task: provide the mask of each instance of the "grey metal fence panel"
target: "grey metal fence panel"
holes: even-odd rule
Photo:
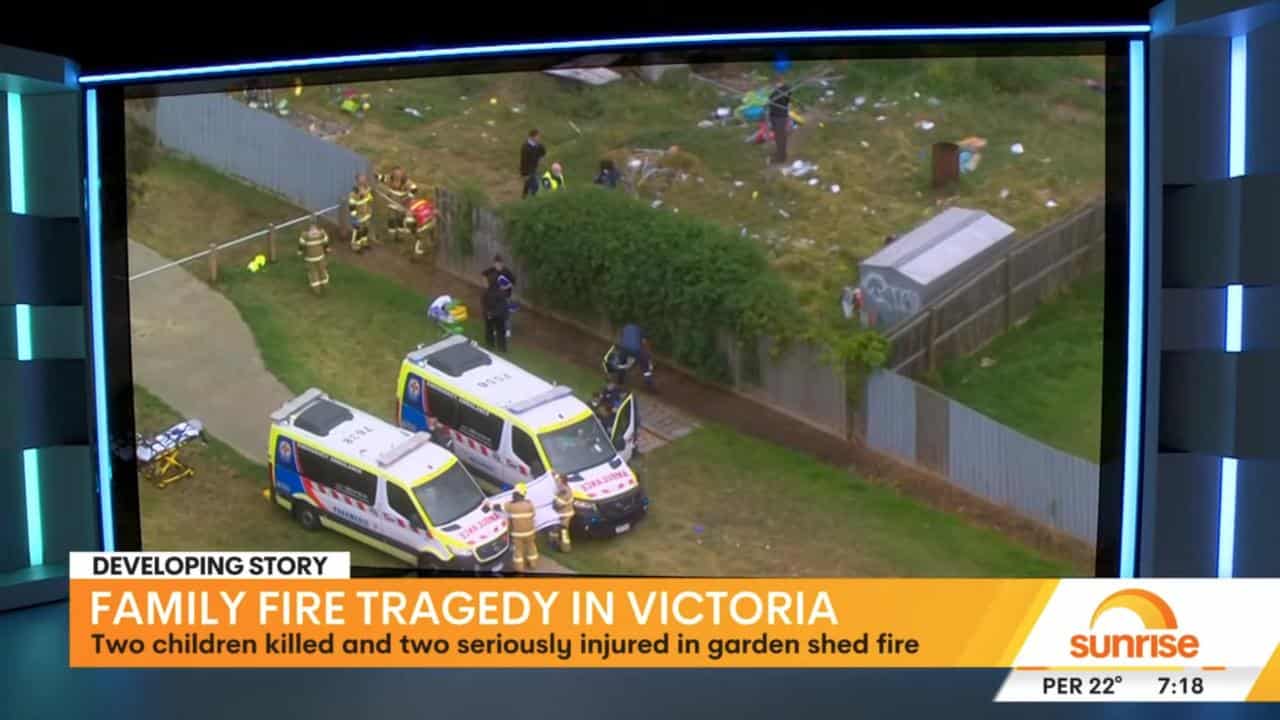
[[[844,376],[823,359],[819,348],[806,344],[796,344],[787,348],[775,358],[772,353],[774,342],[771,338],[761,338],[758,345],[761,391],[769,404],[794,414],[799,415],[837,435],[845,436],[847,432],[847,395]]]
[[[357,173],[370,171],[370,162],[357,153],[307,133],[279,117],[249,107],[228,96],[211,94],[157,98],[155,110],[155,130],[157,139],[163,146],[189,156],[223,173],[235,176],[279,195],[307,210],[315,211],[332,205],[347,194]]]
[[[915,386],[913,382],[894,373],[881,371],[871,374],[866,386],[867,400],[867,442],[872,448],[895,455],[904,460],[915,462],[917,458],[916,451],[917,423],[916,412],[917,406]]]
[[[1095,464],[1050,447],[1017,432],[953,400],[950,409],[950,441],[949,480],[962,488],[1083,541],[1093,543],[1096,537],[1099,467]]]

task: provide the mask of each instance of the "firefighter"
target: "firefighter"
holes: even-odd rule
[[[389,232],[393,238],[399,238],[400,233],[406,232],[407,210],[417,192],[416,184],[408,177],[406,172],[400,167],[394,167],[389,173],[377,175],[378,182],[382,184],[384,193],[388,201],[389,218],[388,223]]]
[[[427,198],[412,197],[407,206],[407,212],[404,218],[404,227],[414,239],[413,256],[415,260],[434,254],[435,207]]]
[[[327,269],[327,254],[331,252],[328,235],[319,225],[314,218],[309,227],[299,238],[299,253],[307,263],[308,277],[312,292],[318,295],[322,295],[329,281],[329,275]]]
[[[361,174],[356,177],[356,183],[349,195],[348,202],[351,225],[351,247],[353,252],[360,253],[370,248],[371,241],[370,232],[370,227],[373,211],[373,193],[366,175]]]
[[[543,189],[551,191],[559,190],[564,188],[566,183],[563,175],[561,163],[556,162],[551,165],[550,169],[543,173],[541,183]]]
[[[551,532],[552,545],[562,552],[571,552],[571,539],[570,530],[574,514],[573,494],[565,476],[561,474],[556,474],[556,493],[553,501],[553,505],[560,520],[558,531],[554,528]]]
[[[523,483],[518,483],[515,488],[511,501],[503,504],[500,509],[507,514],[512,545],[512,562],[515,570],[522,573],[534,570],[538,555],[536,540],[535,507],[527,498],[527,486]]]

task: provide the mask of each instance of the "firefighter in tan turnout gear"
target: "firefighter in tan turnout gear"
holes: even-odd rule
[[[534,571],[538,555],[536,540],[535,509],[533,503],[526,499],[527,487],[524,483],[518,483],[515,488],[512,500],[501,507],[508,516],[512,541],[513,567],[518,572]]]
[[[317,296],[322,294],[329,281],[329,275],[327,269],[327,255],[330,251],[328,235],[319,225],[314,218],[309,227],[299,238],[299,254],[302,255],[307,265],[308,278],[311,289]]]
[[[551,530],[552,545],[561,552],[571,552],[571,537],[570,530],[574,515],[573,494],[565,476],[558,474],[555,476],[556,482],[556,492],[553,502],[553,506],[560,520],[560,526]]]
[[[356,183],[348,197],[348,203],[351,226],[351,247],[354,252],[359,253],[369,249],[371,241],[371,224],[373,212],[373,193],[366,175],[361,174],[356,177]]]
[[[400,238],[402,233],[412,233],[407,224],[409,208],[413,202],[418,190],[416,185],[402,168],[395,167],[388,173],[377,175],[377,179],[381,186],[381,193],[387,202],[387,208],[389,212],[388,229],[391,236],[396,239]]]

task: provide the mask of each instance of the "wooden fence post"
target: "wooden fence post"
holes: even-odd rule
[[[268,259],[270,263],[275,263],[277,258],[276,227],[274,223],[269,223],[268,228]]]
[[[1013,296],[1014,288],[1012,270],[1012,253],[1005,255],[1004,274],[1004,301],[1003,305],[1004,319],[1004,330],[1007,332],[1012,329],[1013,321]]]
[[[216,243],[210,243],[209,248],[209,265],[210,279],[211,283],[217,283],[218,277],[218,267],[217,252],[218,248]]]
[[[932,373],[936,370],[937,360],[937,351],[936,346],[938,330],[937,312],[936,308],[928,310],[928,330],[926,350],[927,364],[928,372]]]

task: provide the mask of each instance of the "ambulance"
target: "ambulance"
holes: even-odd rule
[[[424,433],[407,431],[333,399],[315,387],[288,402],[270,416],[268,459],[272,501],[284,508],[307,530],[327,528],[367,544],[416,567],[485,572],[500,572],[509,544],[507,519],[491,503],[463,463]]]
[[[608,432],[585,403],[573,396],[570,388],[550,383],[497,356],[462,336],[454,336],[410,352],[403,360],[397,383],[397,417],[402,428],[422,432],[434,421],[453,434],[452,450],[478,477],[504,499],[516,483],[525,483],[536,509],[536,524],[541,529],[559,523],[553,505],[556,473],[565,477],[574,494],[574,533],[589,537],[609,537],[625,533],[646,515],[650,501],[627,462],[634,447],[636,430],[632,403],[625,403],[615,427]]]

